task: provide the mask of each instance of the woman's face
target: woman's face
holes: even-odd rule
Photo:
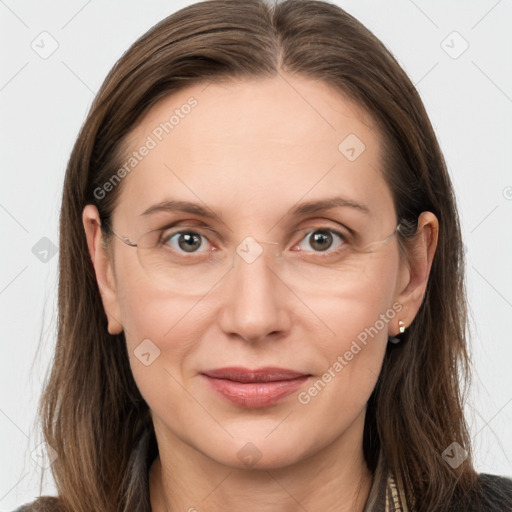
[[[162,100],[142,120],[130,135],[125,171],[120,173],[122,190],[111,222],[116,233],[140,244],[138,250],[113,237],[106,282],[100,285],[108,317],[124,329],[133,376],[152,413],[159,442],[182,447],[229,466],[285,467],[336,444],[347,453],[360,449],[366,403],[377,381],[389,336],[398,333],[398,319],[411,322],[420,303],[410,304],[406,290],[411,274],[404,262],[400,262],[397,236],[390,236],[398,223],[391,193],[382,177],[381,140],[375,123],[356,106],[323,83],[295,76],[281,75],[271,79],[195,85]],[[303,377],[267,374],[268,383],[240,383],[204,375],[230,366],[253,370],[271,367],[290,370]],[[301,205],[337,197],[362,206],[344,205],[293,212]],[[168,200],[197,204],[197,211],[161,209],[143,212]],[[167,246],[155,245],[164,226]]]

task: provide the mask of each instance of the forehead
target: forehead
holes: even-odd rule
[[[339,195],[370,206],[370,215],[379,220],[384,211],[393,212],[391,194],[381,174],[381,143],[379,133],[372,118],[342,94],[321,81],[295,76],[280,74],[272,78],[195,84],[165,98],[155,105],[140,121],[128,137],[125,164],[130,160],[118,208],[127,215],[139,214],[153,204],[171,198],[199,202],[224,216],[270,218],[283,214],[301,200],[311,200]]]

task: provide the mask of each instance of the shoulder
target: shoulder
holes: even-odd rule
[[[495,493],[502,494],[507,496],[512,497],[512,478],[492,474],[480,473],[479,476],[479,483],[482,490],[487,492],[490,494]]]
[[[50,496],[41,496],[32,502],[25,504],[21,506],[12,512],[65,512],[60,500],[56,497]]]
[[[504,511],[512,511],[512,478],[491,474],[481,473],[478,477],[478,486],[474,497],[471,501],[471,510],[479,511],[479,510],[503,512]]]
[[[479,511],[499,512],[512,511],[512,478],[483,473],[479,474],[477,491],[471,501],[471,509],[465,508],[464,512]],[[60,501],[57,497],[43,496],[30,503],[24,504],[12,512],[66,512]]]

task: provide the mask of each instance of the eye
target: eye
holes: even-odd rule
[[[312,231],[309,231],[307,235],[301,240],[306,242],[311,248],[312,246],[314,252],[324,252],[332,249],[329,253],[335,252],[343,245],[346,240],[345,236],[341,233],[331,229],[319,228]],[[301,251],[305,250],[308,251],[311,249],[302,247],[300,244],[296,246]],[[337,243],[336,239],[340,239]]]
[[[198,232],[190,230],[180,231],[163,236],[161,241],[162,245],[169,245],[173,250],[182,251],[187,253],[202,252],[197,250],[207,244],[202,241],[207,239],[205,236]]]
[[[296,250],[331,254],[335,253],[342,248],[346,241],[346,237],[341,233],[335,230],[326,228],[317,228],[308,232],[299,244],[295,245]],[[206,236],[197,231],[191,230],[182,230],[171,233],[162,236],[160,245],[169,247],[173,250],[178,252],[191,254],[196,253],[207,252],[209,241]],[[303,243],[307,243],[310,247],[304,247]],[[216,250],[213,247],[210,251]]]

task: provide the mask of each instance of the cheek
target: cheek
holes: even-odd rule
[[[350,286],[345,287],[341,285],[339,290],[333,288],[333,292],[327,296],[317,296],[309,304],[311,308],[325,323],[331,332],[328,343],[323,347],[331,352],[348,349],[353,339],[363,343],[370,340],[375,340],[374,346],[387,339],[388,327],[396,315],[396,310],[392,308],[397,276],[397,268],[394,261],[382,259],[358,278],[351,281]]]
[[[324,395],[324,399],[317,402],[327,404],[343,402],[345,407],[352,407],[355,412],[363,407],[375,386],[382,364],[388,341],[388,329],[395,324],[401,305],[392,301],[397,273],[396,261],[387,259],[380,261],[359,280],[356,286],[341,290],[329,297],[318,298],[310,304],[311,308],[329,329],[330,335],[326,337],[318,337],[317,350],[322,356],[325,368],[319,377],[320,381],[304,398],[304,403],[318,394]]]
[[[119,269],[118,295],[122,316],[122,320],[132,372],[143,395],[145,390],[149,393],[154,393],[159,382],[169,381],[170,374],[182,382],[183,363],[187,361],[188,356],[195,351],[203,335],[203,326],[214,321],[205,305],[198,302],[197,298],[174,294],[151,284],[137,266],[129,262]],[[125,280],[120,276],[126,276]]]
[[[160,283],[151,281],[142,268],[135,254],[130,257],[116,263],[116,285],[124,330],[131,343],[136,343],[139,338],[154,338],[161,341],[173,336],[173,333],[183,321],[187,321],[188,313],[198,298],[174,293],[170,290],[165,289]]]
[[[336,309],[331,311],[325,318],[334,334],[323,341],[319,348],[324,353],[325,371],[321,377],[326,381],[335,383],[333,387],[339,387],[345,389],[341,396],[352,397],[356,402],[361,398],[361,404],[366,401],[375,383],[381,367],[388,339],[388,328],[397,312],[389,306],[387,294],[379,295],[378,291],[374,290],[364,296],[346,296],[338,300]]]

